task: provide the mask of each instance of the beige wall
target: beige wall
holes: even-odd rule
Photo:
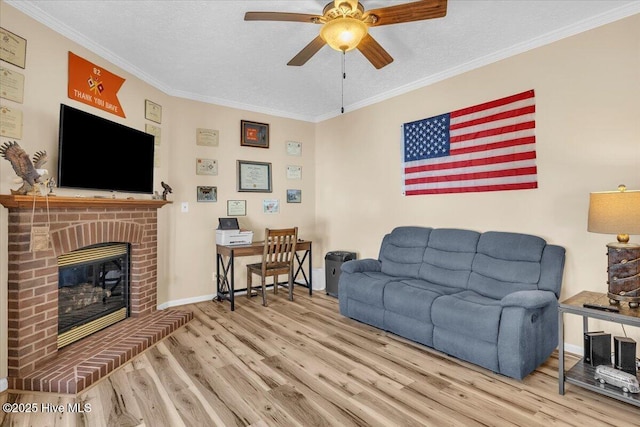
[[[226,217],[226,201],[230,199],[247,199],[247,216],[238,218],[241,226],[255,231],[255,240],[261,239],[265,228],[298,225],[301,238],[315,239],[315,186],[314,137],[315,125],[311,123],[254,113],[171,97],[0,1],[0,26],[27,39],[27,64],[24,70],[3,62],[2,66],[25,75],[25,102],[20,104],[1,99],[2,103],[24,111],[24,130],[20,145],[31,155],[38,150],[45,150],[50,154],[47,167],[52,175],[56,174],[59,104],[64,103],[140,130],[145,128],[144,112],[144,99],[149,99],[163,106],[162,137],[160,147],[160,167],[155,170],[155,187],[161,192],[160,182],[165,181],[172,186],[173,192],[169,197],[174,203],[159,209],[159,239],[158,303],[163,306],[211,297],[215,292],[215,230],[219,217]],[[126,79],[118,96],[127,117],[123,119],[67,98],[67,64],[68,50]],[[236,159],[272,162],[273,193],[237,193],[236,188]],[[1,208],[0,216],[0,380],[6,376],[7,209]],[[270,123],[270,149],[240,147],[240,123],[242,119]],[[220,130],[220,147],[202,147],[195,144],[196,130],[200,127]],[[219,175],[211,177],[195,175],[195,160],[199,157],[216,159],[219,163]],[[19,187],[11,181],[16,177],[9,162],[0,159],[0,195]],[[195,198],[197,185],[218,186],[218,203],[198,203]],[[262,199],[279,199],[280,214],[263,214]],[[302,157],[286,156],[286,140],[303,143]],[[302,165],[302,180],[286,180],[286,165]],[[302,202],[298,204],[286,204],[286,189],[302,189]],[[99,192],[58,189],[57,194],[71,196],[76,194],[93,195]],[[237,263],[237,287],[245,286],[242,263]],[[180,212],[181,201],[189,203],[189,213]],[[315,262],[320,265],[319,250]],[[0,137],[0,144],[10,139]],[[132,196],[124,193],[116,197]]]
[[[640,14],[496,63],[319,124],[316,136],[318,234],[325,236],[326,248],[358,251],[360,257],[376,257],[381,237],[397,225],[415,225],[468,228],[480,231],[495,230],[516,231],[538,235],[567,249],[563,299],[582,290],[606,291],[606,244],[616,237],[590,233],[586,231],[589,191],[616,190],[617,184],[624,183],[631,189],[640,189]],[[534,190],[404,197],[401,193],[400,127],[403,123],[428,117],[528,90],[534,88],[536,96],[536,141],[539,188]],[[581,345],[581,323],[572,315],[564,339],[574,345]],[[604,326],[615,335],[624,335],[620,326]],[[640,244],[640,236],[632,236],[632,240]]]
[[[241,226],[254,230],[259,240],[266,226],[299,225],[302,237],[314,240],[314,266],[321,267],[323,254],[330,250],[354,250],[361,257],[376,257],[381,237],[398,224],[528,232],[568,248],[563,298],[584,289],[604,291],[606,276],[605,244],[614,238],[585,231],[589,191],[613,189],[623,181],[630,188],[640,188],[640,19],[637,15],[318,124],[259,114],[170,97],[1,2],[0,25],[28,39],[27,68],[19,71],[26,75],[24,104],[9,104],[24,111],[24,133],[20,144],[30,153],[45,148],[50,154],[49,171],[55,174],[59,103],[65,103],[138,129],[144,129],[144,99],[150,99],[163,106],[161,164],[155,175],[156,188],[162,179],[173,186],[173,203],[159,210],[159,304],[174,304],[210,296],[214,291],[214,230],[219,216],[226,216],[226,199],[247,199],[248,215],[240,218]],[[508,192],[402,197],[400,183],[400,124],[526,90],[536,90],[537,120],[538,189]],[[67,99],[67,54],[69,50],[127,79],[118,96],[127,115],[125,120]],[[273,194],[236,193],[235,163],[237,159],[273,162]],[[6,209],[0,209],[0,378],[6,377]],[[239,146],[240,119],[271,123],[271,148],[267,150]],[[220,130],[220,147],[214,148],[195,146],[195,130],[198,126]],[[218,177],[195,176],[196,157],[217,159],[220,169]],[[218,186],[218,203],[196,203],[196,185]],[[9,162],[0,161],[0,194],[16,188]],[[564,339],[577,347],[581,342],[580,321],[571,319]],[[281,213],[273,216],[261,213],[264,198],[278,198],[281,203]],[[285,143],[288,139],[303,142],[303,157],[286,157]],[[303,181],[286,181],[285,168],[289,164],[303,165]],[[303,204],[285,204],[286,188],[303,189]],[[244,285],[242,262],[238,267],[239,287]],[[189,202],[189,213],[180,213],[180,202]],[[618,326],[605,326],[616,336],[622,332]],[[626,330],[640,341],[636,331]],[[60,195],[77,192],[59,190]]]

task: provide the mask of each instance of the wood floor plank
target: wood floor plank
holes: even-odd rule
[[[340,315],[337,300],[318,291],[310,297],[306,289],[296,288],[294,302],[288,301],[286,292],[268,296],[269,306],[263,307],[259,298],[238,298],[235,311],[231,312],[228,302],[210,301],[183,306],[194,313],[193,321],[77,396],[36,393],[0,393],[0,402],[48,404],[89,404],[92,411],[83,413],[0,413],[0,426],[132,427],[215,426],[343,426],[347,427],[392,426],[610,426],[623,427],[639,425],[640,408],[567,384],[565,395],[558,395],[557,352],[533,373],[521,381],[505,377]],[[566,354],[565,364],[581,363],[579,357]]]

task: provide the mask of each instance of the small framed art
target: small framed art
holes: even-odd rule
[[[246,146],[264,148],[269,148],[269,124],[241,120],[241,146]]]
[[[217,202],[217,187],[211,186],[197,186],[197,202]]]
[[[287,189],[287,203],[301,203],[301,190],[297,189]]]

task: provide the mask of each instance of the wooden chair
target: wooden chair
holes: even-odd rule
[[[296,227],[285,229],[266,229],[263,255],[261,263],[251,264],[247,265],[247,297],[251,298],[252,286],[252,278],[253,274],[261,276],[261,285],[263,302],[263,306],[267,306],[266,291],[266,278],[270,276],[274,278],[273,280],[274,294],[277,294],[278,288],[278,281],[279,275],[287,274],[288,279],[289,300],[293,301],[293,258],[295,255],[298,229]]]

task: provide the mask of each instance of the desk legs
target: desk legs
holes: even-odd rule
[[[226,264],[222,255],[217,254],[216,272],[217,274],[217,295],[216,297],[218,301],[225,300],[230,300],[231,311],[234,311],[234,282],[235,278],[234,269],[234,255],[232,250]]]
[[[293,279],[293,283],[296,284],[308,287],[310,297],[312,294],[312,253],[311,249],[304,251],[304,254],[301,259],[297,251],[295,254],[296,264]],[[308,265],[308,277],[303,268],[304,262],[306,258]],[[299,282],[297,281],[299,274],[302,274],[302,278],[304,279],[304,283]]]

